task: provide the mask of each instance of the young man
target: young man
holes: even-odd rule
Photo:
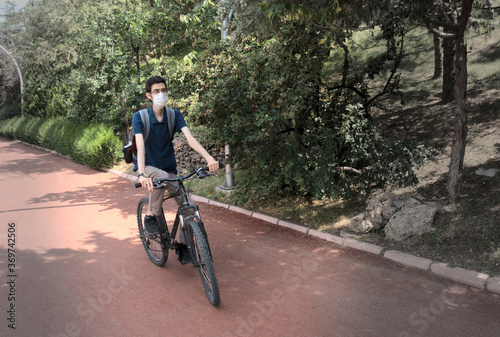
[[[148,139],[144,141],[143,132],[144,126],[139,111],[135,113],[132,119],[133,132],[137,147],[137,158],[135,170],[138,174],[139,180],[143,187],[147,188],[150,194],[149,208],[144,221],[146,232],[156,235],[159,231],[157,221],[155,216],[161,213],[164,191],[163,189],[153,189],[152,179],[163,178],[175,178],[177,173],[174,149],[169,132],[168,120],[165,105],[167,101],[167,91],[166,82],[161,76],[153,76],[147,80],[145,87],[146,91],[146,97],[153,103],[148,109],[150,124]],[[210,172],[215,172],[219,167],[218,163],[192,135],[180,111],[175,110],[175,124],[174,133],[182,131],[189,145],[207,161]],[[177,183],[169,183],[166,187],[170,194],[176,192],[178,188]],[[180,235],[179,242],[183,242],[184,238]],[[177,204],[181,202],[180,198],[176,198]],[[190,254],[181,254],[185,256]]]

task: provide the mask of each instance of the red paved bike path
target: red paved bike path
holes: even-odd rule
[[[0,139],[0,336],[86,336],[90,337],[139,336],[363,336],[498,336],[500,329],[500,297],[494,294],[469,288],[436,278],[428,273],[406,268],[377,256],[352,250],[214,206],[200,204],[213,252],[221,294],[221,305],[216,309],[209,304],[195,268],[180,265],[172,253],[165,267],[157,267],[149,261],[137,236],[135,208],[144,191],[135,189],[130,181],[111,174],[95,171],[66,159],[20,143]],[[7,239],[9,223],[15,223],[15,277],[8,277]],[[15,304],[15,330],[8,327],[10,314],[6,312]],[[175,205],[167,202],[168,215],[173,219]],[[11,278],[15,281],[14,289],[7,283]],[[9,293],[15,292],[15,300],[9,300]]]

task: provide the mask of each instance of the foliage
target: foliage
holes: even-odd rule
[[[80,0],[36,0],[20,17],[25,27],[14,39],[26,68],[25,110],[32,116],[51,118],[60,116],[76,124],[105,124],[126,135],[131,114],[148,103],[143,96],[143,83],[151,74],[167,76],[172,106],[189,111],[188,120],[207,127],[213,139],[222,144],[232,145],[232,161],[255,172],[246,190],[260,190],[265,194],[277,192],[318,198],[366,193],[373,185],[409,184],[415,181],[413,167],[429,154],[421,148],[401,142],[391,143],[381,138],[371,118],[372,108],[385,95],[401,95],[398,68],[404,54],[404,40],[413,4],[402,1],[383,0],[374,5],[361,0],[309,1],[248,0],[215,2],[208,0],[118,0],[114,1]],[[385,50],[364,62],[355,62],[350,41],[354,32],[361,29],[371,31],[375,43],[383,44]],[[219,45],[219,25],[232,8],[234,12],[230,39]],[[324,69],[335,51],[342,61],[334,71]]]
[[[0,120],[10,118],[16,115],[20,114],[20,84],[18,75],[16,70],[10,57],[5,55],[5,51],[0,48],[0,88],[2,88],[0,91]],[[0,45],[8,45],[1,39],[2,31],[0,26]]]
[[[94,168],[105,168],[113,166],[121,156],[121,144],[120,139],[116,136],[111,128],[101,124],[93,124],[89,126],[85,126],[73,123],[67,119],[62,117],[51,118],[49,119],[37,117],[16,117],[6,120],[0,121],[0,136],[12,138],[53,150],[74,160],[85,164]]]
[[[93,168],[108,168],[114,165],[121,154],[121,142],[114,134],[112,130],[101,124],[94,124],[87,128],[86,128],[82,135],[75,143],[75,158]]]
[[[20,13],[12,16],[8,26],[23,26],[12,37],[18,55],[22,60],[22,66],[25,70],[24,111],[31,116],[46,117],[65,116],[78,123],[107,123],[119,130],[126,127],[132,113],[144,105],[143,84],[153,71],[159,59],[166,55],[182,55],[202,46],[209,40],[216,37],[218,32],[215,15],[216,5],[210,1],[162,1],[120,0],[111,2],[75,0],[71,2],[55,0],[39,0],[33,2]]]
[[[388,143],[381,139],[369,116],[365,100],[349,91],[333,90],[320,86],[322,61],[311,64],[309,57],[325,60],[328,53],[323,50],[304,49],[310,54],[282,54],[282,45],[276,38],[261,43],[253,39],[245,39],[243,44],[215,46],[195,63],[189,77],[183,72],[182,83],[178,83],[187,93],[195,89],[200,98],[191,108],[193,121],[208,128],[211,139],[221,144],[229,144],[231,148],[231,160],[243,167],[251,167],[254,173],[242,190],[247,196],[260,195],[303,195],[318,198],[337,196],[347,197],[366,192],[375,184],[400,185],[415,183],[416,179],[412,169],[431,153],[423,149],[402,142]]]

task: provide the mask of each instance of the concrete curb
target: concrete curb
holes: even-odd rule
[[[263,220],[270,223],[278,225],[279,219],[273,217],[258,213],[252,213],[252,217]]]
[[[127,179],[132,181],[136,181],[138,177],[128,174],[112,169],[108,169],[108,172],[115,174],[119,176]]]
[[[442,277],[480,289],[484,289],[487,281],[489,277],[489,275],[468,270],[460,268],[450,268],[447,264],[443,263],[433,263],[430,267],[431,271],[435,274]]]
[[[284,221],[280,220],[278,221],[278,225],[292,229],[296,231],[303,232],[301,233],[307,234],[310,230],[309,228]]]
[[[230,207],[229,205],[229,209],[236,212],[246,215],[251,217],[253,212],[246,209],[231,205]]]
[[[399,263],[412,267],[424,270],[429,270],[432,263],[432,261],[427,259],[418,257],[405,253],[394,250],[389,250],[384,253],[384,257]]]
[[[494,277],[486,274],[468,270],[461,268],[453,268],[444,263],[439,263],[409,254],[394,250],[386,250],[382,247],[376,245],[342,237],[322,232],[299,225],[284,221],[264,214],[258,213],[239,207],[219,202],[203,197],[195,195],[191,195],[192,199],[197,202],[201,202],[220,207],[280,226],[284,227],[343,246],[381,256],[390,260],[409,267],[428,271],[440,277],[465,285],[488,291],[492,293],[500,294],[500,277]],[[113,170],[107,170],[110,172],[130,180],[135,181],[137,177]]]
[[[486,283],[486,289],[492,292],[494,292],[500,294],[500,278],[496,277],[492,277],[488,279]]]

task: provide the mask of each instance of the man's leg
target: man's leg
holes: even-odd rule
[[[149,196],[149,210],[148,215],[153,215],[157,216],[161,215],[164,192],[164,189],[154,189]],[[152,166],[146,166],[145,171],[146,175],[152,179],[172,178],[171,174]],[[175,177],[175,175],[172,176]]]
[[[184,236],[183,232],[181,228],[179,228],[177,237],[177,241],[180,245],[179,244],[177,248],[178,256],[179,261],[184,264],[191,262],[191,257],[186,244],[186,240]],[[168,182],[166,187],[169,194],[177,194],[179,191],[179,186],[177,182]],[[196,214],[194,209],[186,209],[182,214],[185,221],[188,216]],[[179,206],[182,206],[182,195],[178,195],[174,198]],[[191,206],[195,205],[192,199],[188,195],[188,205]],[[170,174],[172,179],[177,176],[174,174]]]
[[[166,189],[156,189],[150,193],[149,210],[149,215],[161,215],[163,199],[163,197]],[[150,166],[145,166],[145,172],[151,179],[174,178],[176,177],[176,174],[166,172],[157,168]],[[179,187],[177,182],[166,182],[166,188],[169,194],[173,194],[178,192]],[[179,227],[178,234],[178,242],[182,243],[186,242],[183,234],[181,229]],[[194,215],[195,211],[191,209],[184,212],[183,216],[186,217],[189,215]],[[182,202],[182,197],[179,195],[174,198],[179,206]],[[194,201],[188,196],[189,205],[194,205]]]
[[[175,194],[179,192],[179,186],[177,182],[168,182],[166,187],[169,194]],[[178,242],[182,243],[186,243],[182,230],[178,229]],[[194,215],[195,213],[194,209],[188,209],[184,211],[182,215],[183,215],[184,219],[188,216],[190,215]],[[183,196],[179,195],[174,198],[177,204],[180,206],[182,205],[182,197]],[[188,205],[192,206],[195,205],[193,200],[188,196]],[[171,178],[177,177],[175,176],[177,175],[171,173],[170,172]]]

